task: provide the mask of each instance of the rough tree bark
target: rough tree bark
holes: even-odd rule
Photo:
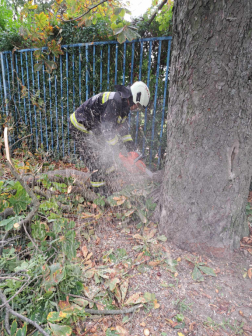
[[[174,5],[173,38],[173,46],[168,113],[168,144],[166,165],[158,211],[160,230],[164,233],[181,248],[222,256],[227,252],[237,248],[241,237],[246,235],[248,231],[245,212],[252,170],[252,125],[251,121],[252,111],[252,0],[177,0]]]

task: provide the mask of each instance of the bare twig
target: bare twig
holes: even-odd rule
[[[33,135],[31,134],[28,135],[23,137],[19,139],[13,144],[10,146],[10,149],[16,144],[20,141],[24,140],[24,139],[29,137]]]
[[[148,23],[148,25],[150,25],[156,16],[159,10],[161,10],[163,6],[167,3],[167,0],[163,0],[161,4],[159,5],[157,9],[151,17]]]
[[[30,240],[37,251],[38,252],[42,253],[43,255],[43,253],[38,247],[28,232],[26,227],[24,223],[23,226],[23,227],[26,234]],[[27,218],[29,215],[26,217]]]
[[[101,2],[91,7],[87,10],[88,11],[82,14],[78,17],[68,20],[64,20],[61,16],[61,20],[64,22],[69,22],[78,20],[95,8],[108,1],[109,0],[102,0]]]
[[[11,332],[9,321],[9,315],[10,313],[8,309],[6,309],[5,322],[5,328],[8,334],[9,334],[10,336]]]
[[[87,329],[84,333],[84,334],[81,335],[84,336],[88,334],[91,330],[93,328],[95,328],[93,327],[102,321],[102,318],[96,321],[96,322],[92,324],[90,328]]]
[[[27,280],[22,280],[22,279],[10,276],[1,277],[0,275],[0,280],[5,280],[10,279],[22,282],[26,281]]]
[[[12,309],[11,308],[5,296],[1,290],[0,288],[0,298],[4,304],[7,314],[6,313],[5,320],[5,326],[8,333],[9,334],[10,334],[9,321],[9,314],[11,314],[32,325],[43,335],[45,336],[49,336],[49,334],[35,322],[24,316],[18,313]],[[7,327],[9,329],[9,333],[7,329]],[[6,319],[8,319],[8,321],[6,321]],[[7,318],[6,317],[7,315]]]
[[[40,203],[31,188],[27,185],[23,179],[18,173],[12,164],[10,155],[9,151],[8,138],[8,130],[7,126],[4,130],[4,138],[6,153],[6,157],[7,159],[6,164],[11,171],[12,173],[22,186],[30,197],[32,198],[33,207],[31,211],[26,217],[23,221],[22,219],[18,224],[21,226],[22,224],[27,235],[38,252],[39,250],[37,246],[29,234],[27,230],[25,225],[30,222],[39,209]]]
[[[4,300],[6,301],[2,300],[4,302],[1,306],[0,304],[0,308],[1,308],[8,305],[8,303],[14,299],[20,292],[22,292],[25,287],[29,285],[30,281],[29,283],[30,278],[29,276],[29,278],[24,285],[20,287],[20,288],[11,298],[7,300],[8,299]],[[0,297],[1,299],[1,295]]]
[[[118,310],[100,310],[88,309],[84,309],[86,313],[88,313],[94,315],[119,315],[124,314],[131,313],[138,309],[139,308],[143,306],[141,305],[137,305],[137,306],[126,309]]]

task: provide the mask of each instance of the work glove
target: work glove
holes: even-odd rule
[[[121,161],[123,166],[128,172],[133,173],[141,173],[146,171],[146,166],[144,162],[140,160],[138,160],[137,162],[133,162],[139,157],[139,154],[136,152],[129,152],[126,156],[121,153],[119,153],[119,158]]]

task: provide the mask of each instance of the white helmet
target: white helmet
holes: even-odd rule
[[[143,107],[147,107],[148,104],[150,99],[150,93],[148,88],[146,84],[141,81],[137,81],[130,87],[133,98],[133,101],[135,104],[140,103]]]

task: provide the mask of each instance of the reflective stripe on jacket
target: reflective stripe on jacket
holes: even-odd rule
[[[82,124],[78,123],[76,119],[75,112],[71,114],[70,119],[74,127],[75,127],[79,130],[85,133],[89,133],[86,128]]]

